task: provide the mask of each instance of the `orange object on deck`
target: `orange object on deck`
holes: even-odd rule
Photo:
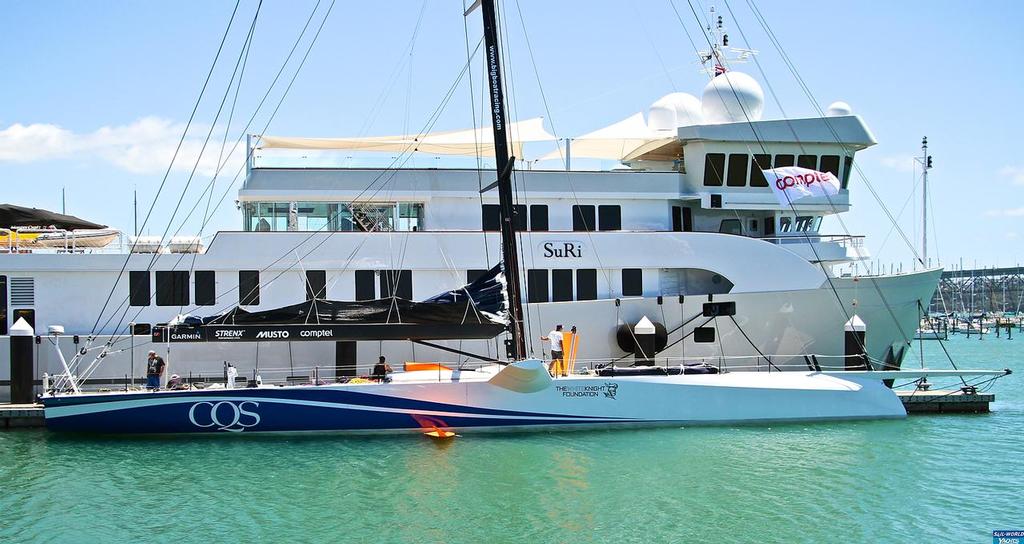
[[[433,371],[446,370],[451,370],[451,368],[441,364],[437,363],[406,362],[404,365],[404,370],[408,372],[411,371],[422,371],[429,370]]]

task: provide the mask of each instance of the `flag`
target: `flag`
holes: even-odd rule
[[[762,171],[780,204],[787,205],[805,197],[818,196],[830,196],[838,194],[840,185],[835,175],[829,172],[821,172],[810,169],[798,167],[781,167]]]

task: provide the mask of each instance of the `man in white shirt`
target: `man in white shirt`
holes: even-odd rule
[[[549,365],[549,373],[556,377],[561,372],[561,368],[563,357],[563,332],[562,334],[563,325],[558,324],[553,331],[549,332],[547,336],[542,336],[541,341],[550,341],[550,345],[552,361]]]

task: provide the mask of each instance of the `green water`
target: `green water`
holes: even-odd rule
[[[1019,374],[996,382],[994,414],[919,416],[900,421],[747,427],[693,428],[461,437],[443,448],[421,437],[354,438],[229,436],[153,439],[80,439],[34,431],[0,432],[0,542],[516,542],[991,542],[992,529],[1024,529],[1024,394]],[[1018,368],[1024,374],[1024,337],[1017,339],[953,340],[947,344],[961,365]]]

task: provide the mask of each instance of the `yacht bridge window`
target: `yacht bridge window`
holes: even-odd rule
[[[246,202],[243,209],[245,231],[414,231],[423,229],[423,203],[389,202],[377,203],[283,202]]]

